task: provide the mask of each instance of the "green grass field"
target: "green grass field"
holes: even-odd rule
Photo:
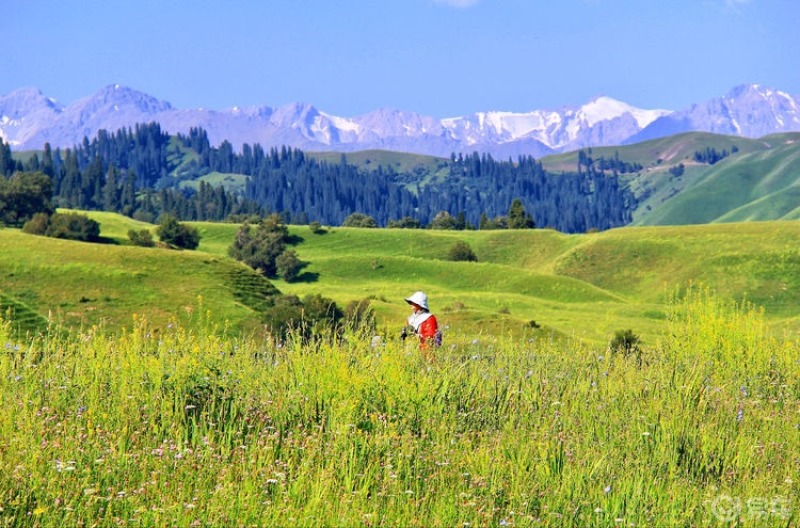
[[[368,297],[386,333],[400,327],[408,310],[402,298],[421,288],[429,294],[432,306],[451,335],[521,335],[534,321],[542,333],[548,332],[605,344],[617,330],[630,329],[652,343],[663,330],[667,302],[677,293],[691,285],[708,287],[725,299],[752,302],[765,308],[765,318],[775,333],[796,336],[800,328],[800,251],[795,246],[800,236],[800,223],[788,221],[669,227],[632,227],[582,235],[567,235],[550,230],[457,232],[451,231],[332,228],[317,236],[306,226],[290,226],[290,231],[300,242],[293,248],[308,265],[297,282],[271,281],[280,292],[299,295],[320,294],[342,305]],[[241,302],[248,287],[267,293],[273,286],[227,257],[227,249],[239,226],[231,224],[195,223],[202,237],[198,252],[140,248],[127,245],[127,230],[146,228],[145,224],[108,213],[90,213],[102,226],[102,236],[117,244],[95,245],[33,237],[8,229],[0,231],[1,246],[13,249],[0,255],[1,294],[45,318],[90,325],[107,319],[115,324],[126,323],[133,313],[148,309],[156,322],[204,297],[207,308],[221,321],[227,320],[235,328],[255,328],[260,322],[252,303]],[[450,247],[458,240],[468,242],[478,257],[478,263],[453,263],[446,259]]]
[[[0,323],[0,399],[0,521],[5,526],[565,526],[795,526],[798,519],[800,437],[796,429],[800,380],[796,343],[771,339],[761,310],[746,303],[725,303],[701,289],[690,289],[682,300],[666,306],[663,337],[637,354],[625,356],[570,339],[558,340],[452,336],[433,363],[425,363],[418,351],[393,339],[373,348],[368,337],[349,333],[339,340],[284,344],[223,333],[207,315],[179,313],[165,328],[140,315],[122,334],[99,327],[17,341],[8,325]]]
[[[17,230],[3,229],[0,233],[0,244],[4,249],[0,254],[0,294],[7,304],[16,303],[39,315],[38,319],[14,320],[28,330],[41,331],[44,323],[48,321],[69,326],[88,327],[102,323],[112,326],[130,324],[133,314],[146,314],[154,320],[164,323],[178,313],[196,308],[199,298],[206,298],[205,306],[221,321],[227,320],[238,330],[252,329],[259,324],[254,312],[239,300],[250,289],[274,290],[267,281],[248,268],[227,258],[200,252],[180,252],[172,250],[108,244],[93,244],[44,238],[25,234]],[[114,230],[107,234],[103,230],[103,236],[112,239]],[[127,229],[112,223],[118,229],[127,233]]]
[[[226,256],[238,225],[195,223],[203,238],[197,252],[135,247],[127,243],[127,230],[155,227],[106,213],[89,213],[101,223],[105,245],[39,238],[13,229],[0,229],[0,400],[0,525],[41,527],[74,526],[794,526],[800,517],[797,419],[800,385],[799,338],[800,223],[788,221],[673,227],[633,227],[583,235],[566,235],[549,230],[464,232],[330,228],[316,235],[306,226],[290,226],[300,258],[309,262],[300,282],[268,281]],[[276,341],[260,332],[259,304],[276,289],[289,294],[319,293],[342,303],[369,297],[379,318],[380,344],[355,331],[311,341]],[[412,344],[395,337],[408,311],[402,298],[420,287],[426,291],[445,331],[445,343],[429,364]],[[608,349],[608,340],[620,329],[632,329],[643,342],[629,354]],[[465,240],[479,257],[478,263],[453,263],[444,259],[452,243]]]

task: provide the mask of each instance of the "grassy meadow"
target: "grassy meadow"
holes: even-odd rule
[[[800,223],[787,221],[672,227],[635,227],[571,236],[547,230],[462,232],[331,228],[316,235],[306,226],[290,226],[299,258],[309,262],[298,282],[268,281],[226,256],[236,225],[196,223],[203,239],[197,252],[133,247],[127,243],[127,230],[155,227],[106,213],[90,213],[101,225],[106,244],[87,244],[31,236],[12,229],[0,230],[0,399],[0,526],[794,526],[800,518],[800,361],[799,357]],[[279,342],[263,334],[258,304],[277,291],[301,295],[317,292],[342,304],[369,297],[378,319],[381,342],[358,332]],[[395,336],[408,312],[402,297],[424,288],[446,334],[433,363]],[[643,341],[628,353],[609,350],[608,340],[621,329],[632,329]],[[446,252],[458,239],[467,242],[478,256],[478,263],[449,263]]]
[[[144,314],[164,324],[178,313],[193,310],[199,297],[207,297],[216,316],[239,330],[251,329],[259,324],[247,299],[260,292],[265,295],[275,293],[275,288],[267,280],[246,267],[227,258],[200,252],[179,252],[166,249],[137,247],[111,244],[94,244],[45,238],[25,234],[18,230],[4,229],[0,231],[0,244],[4,249],[0,254],[0,306],[24,317],[20,319],[14,316],[12,323],[29,332],[40,333],[52,323],[68,327],[78,327],[104,324],[109,328],[131,324],[133,314]],[[104,227],[103,236],[113,240],[113,231],[106,232]]]
[[[367,337],[349,333],[340,339],[281,344],[240,335],[226,335],[202,305],[161,327],[140,316],[123,332],[109,333],[100,325],[66,334],[49,332],[28,341],[16,341],[7,322],[0,327],[0,394],[4,403],[0,415],[0,522],[5,526],[791,526],[798,520],[800,376],[796,343],[770,338],[761,310],[746,303],[721,302],[705,290],[693,289],[667,308],[664,337],[654,345],[627,356],[573,340],[455,337],[427,364],[413,347],[392,339],[373,347]]]
[[[297,282],[268,281],[226,256],[238,225],[217,223],[195,223],[202,236],[197,252],[142,248],[129,245],[127,231],[156,227],[114,214],[91,212],[108,244],[89,244],[28,236],[14,229],[0,230],[0,246],[11,250],[0,252],[0,305],[38,321],[24,328],[42,330],[48,319],[72,326],[125,325],[133,314],[147,312],[152,322],[163,324],[176,312],[189,309],[200,296],[218,321],[236,330],[255,330],[264,323],[258,311],[265,298],[279,291],[295,295],[320,294],[342,305],[369,297],[385,336],[394,335],[408,313],[403,298],[419,288],[427,291],[433,309],[452,336],[508,335],[521,336],[538,326],[537,334],[566,336],[602,346],[619,330],[631,329],[651,345],[663,331],[668,300],[690,285],[709,288],[723,299],[752,302],[765,309],[765,320],[778,337],[800,338],[800,249],[800,222],[785,221],[666,227],[629,227],[596,233],[569,235],[549,230],[452,231],[328,228],[324,234],[313,234],[307,226],[290,226],[299,258],[309,263]],[[478,257],[478,262],[448,262],[447,253],[458,240],[468,243]]]
[[[325,234],[315,235],[305,226],[292,226],[290,232],[302,241],[294,248],[301,259],[309,262],[302,282],[273,281],[280,291],[294,294],[319,293],[342,303],[369,297],[378,316],[391,328],[406,314],[402,297],[420,288],[428,293],[433,309],[455,334],[519,335],[533,320],[546,331],[597,343],[607,343],[617,329],[631,328],[651,342],[663,332],[668,300],[690,285],[710,288],[725,300],[748,301],[765,308],[767,321],[776,334],[800,338],[800,250],[795,246],[800,237],[800,222],[756,222],[706,226],[632,227],[582,235],[568,235],[550,230],[457,232],[449,231],[330,228]],[[223,256],[237,228],[229,224],[197,224],[202,234],[200,250]],[[447,252],[458,240],[467,242],[479,258],[477,263],[447,261]]]

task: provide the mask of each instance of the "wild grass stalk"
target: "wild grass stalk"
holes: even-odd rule
[[[98,326],[68,333],[53,331],[30,340],[13,340],[8,321],[0,325],[0,400],[0,524],[11,526],[116,525],[475,526],[702,526],[741,521],[747,525],[788,526],[797,519],[800,383],[796,344],[773,339],[764,330],[761,311],[749,305],[724,303],[703,291],[693,291],[673,304],[664,338],[637,358],[567,340],[451,337],[430,364],[410,344],[388,339],[377,345],[359,332],[282,342],[235,335],[214,326],[201,305],[160,328],[139,315],[126,331],[111,333]]]

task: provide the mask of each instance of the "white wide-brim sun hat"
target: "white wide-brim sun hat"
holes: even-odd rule
[[[428,301],[427,295],[421,291],[417,291],[409,297],[404,299],[406,302],[417,305],[427,311],[429,310]]]

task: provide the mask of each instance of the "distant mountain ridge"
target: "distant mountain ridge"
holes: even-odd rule
[[[337,151],[348,152],[372,149],[390,150],[447,157],[454,152],[487,152],[500,159],[526,154],[536,157],[583,148],[627,144],[688,131],[701,131],[757,138],[770,133],[800,131],[800,97],[755,84],[737,86],[724,96],[695,104],[684,110],[640,109],[609,97],[598,97],[579,107],[567,107],[557,110],[536,110],[525,113],[491,111],[444,119],[391,109],[380,109],[355,117],[334,116],[305,103],[295,103],[275,108],[261,106],[223,110],[195,109],[175,109],[170,103],[121,85],[109,85],[91,96],[64,106],[33,88],[24,88],[0,97],[0,136],[16,150],[42,149],[47,141],[54,147],[68,148],[92,137],[101,129],[111,131],[145,122],[158,122],[166,132],[187,133],[191,127],[200,127],[206,130],[213,145],[227,140],[238,150],[245,142],[269,147],[285,145],[311,151]]]

